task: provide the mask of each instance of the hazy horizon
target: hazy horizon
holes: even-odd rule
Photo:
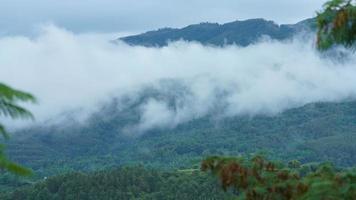
[[[292,24],[315,16],[316,11],[320,10],[324,2],[323,0],[309,1],[305,0],[299,1],[289,1],[273,0],[268,2],[260,0],[248,0],[231,1],[227,0],[219,1],[209,1],[195,0],[187,2],[171,0],[172,1],[152,0],[139,1],[125,0],[109,0],[69,1],[39,0],[34,2],[17,0],[2,0],[2,4],[0,8],[0,35],[29,35],[34,34],[40,25],[52,24],[69,30],[76,33],[86,33],[90,32],[103,33],[128,32],[142,32],[164,27],[181,27],[202,22],[212,22],[223,23],[238,20],[242,20],[254,18],[263,18],[268,20],[272,20],[279,24]]]

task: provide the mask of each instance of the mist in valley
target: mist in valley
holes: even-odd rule
[[[130,46],[120,41],[112,42],[111,34],[76,34],[54,25],[46,25],[41,28],[38,35],[34,37],[18,36],[0,37],[0,62],[1,70],[0,79],[16,88],[28,91],[38,97],[38,104],[28,106],[35,116],[37,121],[16,124],[12,127],[21,127],[36,124],[48,124],[66,121],[70,112],[70,120],[74,119],[79,123],[83,123],[88,117],[113,99],[130,99],[135,102],[148,89],[158,91],[161,95],[152,96],[139,103],[140,120],[136,125],[127,127],[126,131],[143,133],[153,128],[173,128],[179,124],[212,114],[222,117],[227,116],[238,116],[275,115],[287,109],[299,107],[312,102],[337,102],[354,99],[356,95],[356,83],[353,79],[356,75],[356,57],[341,48],[335,51],[343,53],[343,63],[328,57],[315,50],[315,42],[312,34],[299,35],[288,41],[275,41],[264,37],[254,44],[244,48],[234,45],[219,47],[202,45],[198,43],[181,41],[170,43],[167,47],[157,48],[150,48],[138,46]],[[126,104],[120,103],[115,109],[125,109]]]

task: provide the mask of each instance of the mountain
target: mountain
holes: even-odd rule
[[[181,124],[171,129],[160,129],[152,130],[140,136],[129,136],[122,131],[127,125],[136,123],[139,119],[138,110],[139,102],[133,102],[125,109],[118,108],[118,103],[114,101],[110,105],[106,105],[99,112],[95,113],[83,124],[40,126],[23,130],[13,136],[7,147],[10,158],[33,169],[35,173],[29,182],[37,182],[47,177],[70,172],[88,172],[123,166],[135,166],[140,165],[159,170],[168,171],[198,167],[203,158],[213,155],[246,155],[263,151],[269,158],[287,161],[298,159],[303,163],[330,161],[341,167],[353,167],[356,162],[356,102],[332,103],[317,103],[309,104],[299,108],[291,109],[274,116],[264,116],[248,117],[240,116],[217,119],[212,115]],[[4,173],[0,178],[0,190],[11,190],[20,186],[27,185],[29,181],[25,181]],[[142,101],[149,97],[142,97]]]
[[[6,144],[6,151],[11,159],[33,169],[35,176],[30,180],[36,182],[46,177],[75,171],[88,172],[115,167],[139,165],[160,170],[173,170],[190,168],[198,166],[203,158],[213,155],[247,155],[264,151],[270,159],[288,161],[297,159],[304,163],[330,161],[341,167],[353,167],[356,163],[356,101],[350,101],[337,103],[325,102],[312,103],[296,108],[290,109],[276,115],[236,116],[222,116],[219,105],[205,116],[195,118],[172,127],[151,129],[138,135],[129,133],[126,128],[136,126],[141,120],[142,106],[152,99],[166,102],[172,109],[178,108],[184,95],[185,88],[168,81],[163,84],[168,88],[144,88],[136,92],[134,98],[115,98],[102,105],[84,121],[78,123],[67,113],[68,121],[42,124],[17,131]],[[17,187],[27,183],[15,180],[3,174],[0,178],[0,189]]]
[[[260,115],[255,117],[245,116],[226,117],[220,118],[213,113],[203,117],[194,119],[171,128],[159,128],[148,131],[142,135],[129,135],[124,129],[140,122],[140,110],[142,103],[153,98],[167,98],[168,94],[147,91],[137,100],[125,104],[118,100],[114,100],[91,115],[85,123],[60,124],[48,126],[39,126],[26,129],[14,135],[7,145],[7,151],[10,158],[32,168],[38,178],[70,171],[91,171],[110,167],[141,164],[160,169],[172,169],[189,168],[199,164],[202,158],[211,155],[244,155],[264,151],[273,159],[290,160],[299,159],[302,163],[331,161],[340,166],[348,167],[356,164],[356,134],[356,102],[332,103],[312,103],[299,108],[291,109],[277,115],[271,116]],[[172,104],[178,103],[171,99]]]
[[[118,39],[132,45],[138,45],[150,47],[156,46],[159,47],[166,46],[169,42],[181,40],[198,42],[205,45],[211,45],[220,46],[234,44],[245,46],[254,43],[264,36],[268,36],[272,39],[283,40],[290,38],[295,34],[304,30],[311,30],[315,28],[315,19],[308,19],[296,24],[288,25],[278,25],[272,21],[268,21],[264,19],[250,19],[243,21],[236,21],[224,24],[212,23],[203,23],[191,25],[180,29],[174,28],[164,28],[154,31],[150,31],[142,34],[120,38]]]

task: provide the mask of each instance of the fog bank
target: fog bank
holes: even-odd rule
[[[185,92],[176,95],[176,105],[173,109],[165,99],[152,98],[140,106],[141,114],[141,121],[134,130],[141,132],[154,128],[167,128],[205,115],[218,108],[225,116],[267,114],[272,115],[288,109],[319,101],[334,102],[356,98],[356,56],[350,55],[347,61],[340,63],[324,58],[314,49],[313,42],[298,39],[288,42],[281,42],[265,40],[245,48],[230,46],[222,48],[202,46],[196,43],[179,42],[171,43],[168,47],[160,48],[133,47],[122,43],[115,44],[108,42],[107,38],[99,35],[78,35],[54,26],[46,26],[37,38],[18,37],[0,37],[0,81],[17,88],[33,93],[39,99],[39,104],[28,106],[35,115],[38,124],[50,118],[55,119],[61,113],[75,109],[79,119],[96,110],[100,104],[107,102],[114,97],[133,95],[148,85],[155,87],[160,90],[169,90],[170,93],[175,94],[171,86],[167,86],[162,80],[175,80],[185,87]]]

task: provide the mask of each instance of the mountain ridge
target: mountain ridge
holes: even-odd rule
[[[193,24],[182,28],[161,28],[157,30],[149,31],[141,34],[123,37],[117,39],[133,46],[158,47],[166,46],[171,42],[182,40],[190,42],[198,42],[204,45],[222,46],[235,44],[241,46],[247,46],[258,41],[261,37],[266,36],[270,37],[271,39],[282,40],[289,39],[296,34],[303,31],[312,31],[315,29],[316,23],[314,18],[304,20],[295,24],[283,24],[279,25],[272,21],[261,18],[256,18],[240,21],[238,20],[222,24],[216,23],[205,22],[197,24]]]

